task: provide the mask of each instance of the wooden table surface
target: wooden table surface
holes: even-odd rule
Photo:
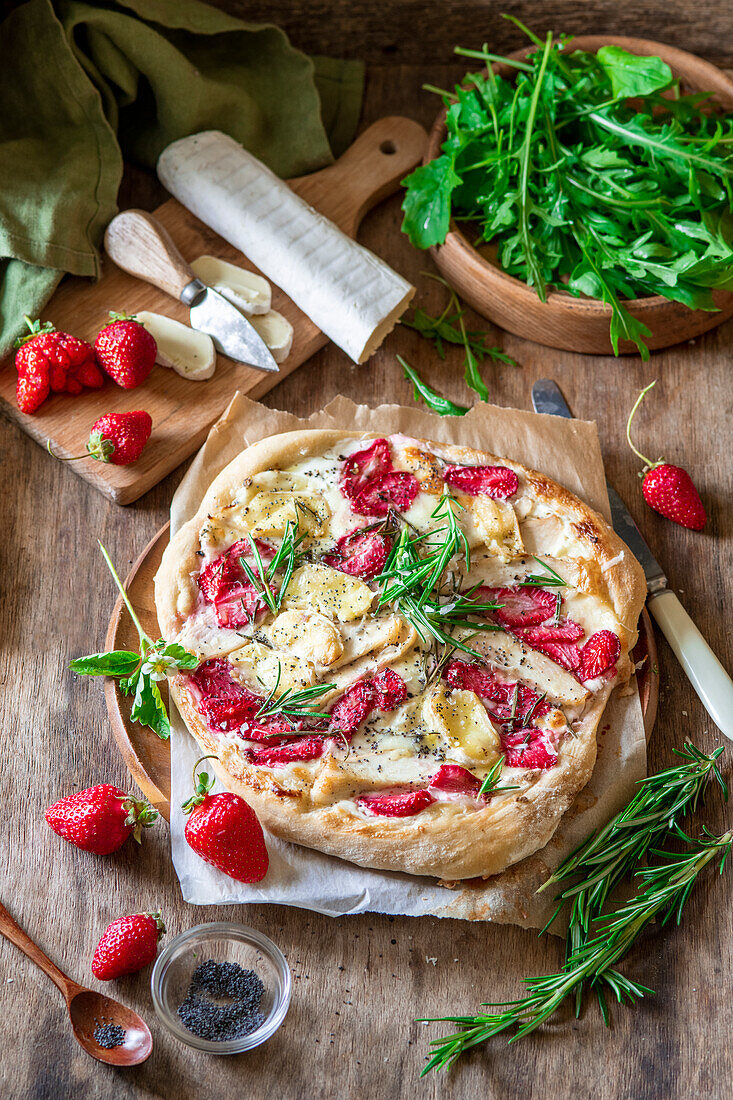
[[[560,942],[510,927],[369,915],[334,920],[299,910],[264,906],[206,908],[184,905],[172,869],[165,825],[105,859],[82,853],[51,835],[42,813],[56,798],[105,779],[126,787],[130,781],[111,741],[100,682],[76,678],[65,669],[71,657],[100,648],[115,594],[95,541],[101,537],[123,572],[163,521],[182,468],[128,509],[113,505],[11,425],[3,423],[5,536],[0,632],[5,690],[0,703],[5,741],[1,899],[22,924],[75,979],[91,983],[90,958],[103,927],[118,915],[162,906],[170,935],[203,920],[240,919],[271,935],[285,952],[294,975],[294,996],[286,1023],[270,1042],[249,1055],[210,1059],[179,1044],[156,1023],[148,991],[149,971],[113,984],[110,991],[146,1015],[154,1032],[155,1053],[141,1068],[116,1072],[89,1059],[71,1038],[61,999],[50,983],[4,940],[0,945],[1,1095],[56,1100],[61,1097],[158,1097],[397,1098],[593,1096],[597,1099],[730,1096],[731,869],[715,884],[709,877],[693,895],[680,930],[649,933],[622,968],[658,992],[640,1007],[615,1011],[613,1028],[606,1032],[593,1005],[578,1022],[566,1015],[510,1049],[501,1037],[446,1074],[418,1081],[428,1038],[441,1034],[441,1027],[416,1024],[415,1017],[475,1012],[482,1001],[501,1001],[522,993],[521,976],[548,972],[559,964]],[[730,665],[732,535],[730,431],[733,397],[729,371],[733,321],[695,342],[653,355],[651,361],[585,357],[554,351],[496,332],[496,342],[521,363],[519,369],[487,366],[485,374],[494,402],[529,408],[531,383],[540,376],[555,376],[577,415],[597,419],[609,477],[623,495],[689,610],[722,660]],[[364,124],[390,112],[410,115],[427,124],[435,110],[433,98],[419,89],[426,79],[440,86],[462,71],[445,60],[455,39],[472,46],[487,38],[505,48],[518,44],[488,2],[375,5],[368,0],[262,4],[219,2],[223,8],[281,22],[303,48],[368,58]],[[331,345],[269,394],[266,403],[304,415],[340,393],[368,403],[412,400],[393,358],[399,351],[420,368],[427,379],[455,400],[466,401],[457,356],[440,363],[415,334],[402,330],[365,367],[355,368]],[[625,4],[563,2],[505,5],[531,19],[535,28],[610,30],[659,37],[732,65],[733,11],[726,1]],[[624,442],[624,417],[639,389],[654,377],[660,382],[637,419],[637,437],[646,453],[685,463],[709,508],[705,534],[686,532],[648,511],[641,498],[636,462]],[[721,740],[664,642],[660,639],[662,697],[649,760],[651,770],[671,764],[673,748],[689,738],[708,751]],[[391,200],[366,218],[361,239],[414,280],[430,264],[399,235],[399,200]],[[134,171],[127,178],[120,204],[153,207],[163,196],[155,182]],[[712,797],[703,819],[716,830],[733,814]],[[441,292],[422,280],[419,302],[437,305]]]

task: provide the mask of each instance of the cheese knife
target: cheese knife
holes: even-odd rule
[[[612,486],[607,483],[614,530],[635,556],[643,568],[647,583],[647,605],[708,713],[718,728],[733,741],[733,682],[683,607],[675,593],[668,588],[668,581],[662,568],[653,555],[621,498]],[[543,379],[533,383],[532,400],[535,412],[572,418],[572,414],[559,387],[553,380]]]
[[[191,327],[210,335],[218,351],[233,359],[267,372],[278,372],[279,368],[267,345],[253,326],[237,308],[217,291],[205,285],[195,274],[180,254],[167,231],[148,213],[138,210],[128,210],[114,217],[105,231],[105,250],[114,263],[129,274],[148,282],[189,306]]]

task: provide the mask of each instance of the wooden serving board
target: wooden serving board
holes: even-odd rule
[[[105,696],[112,729],[119,750],[136,783],[162,816],[169,821],[170,809],[170,743],[159,739],[152,731],[130,720],[131,699],[119,691],[115,680],[110,678],[105,681]],[[155,606],[153,581],[169,538],[169,523],[153,537],[133,566],[124,584],[131,602],[145,631],[154,639],[160,635]],[[657,648],[650,617],[644,608],[640,622],[640,637],[633,655],[637,664],[643,662],[637,676],[647,741],[651,736],[657,713],[659,682]],[[138,649],[137,631],[122,601],[119,597],[113,609],[104,646],[107,651],[115,649]]]
[[[273,308],[284,314],[294,327],[293,348],[277,374],[260,372],[218,354],[215,376],[201,383],[185,379],[172,370],[156,366],[144,384],[132,391],[124,390],[109,380],[101,390],[86,390],[80,395],[53,394],[32,417],[21,413],[15,402],[16,373],[11,355],[0,370],[0,392],[12,419],[45,448],[48,439],[62,458],[82,454],[92,424],[102,413],[145,408],[153,418],[153,433],[139,461],[125,468],[89,459],[72,465],[77,473],[118,504],[131,504],[199,448],[236,389],[255,399],[264,394],[327,343],[327,338],[278,287],[273,286]],[[293,190],[353,238],[366,211],[397,190],[400,181],[422,158],[428,137],[422,126],[406,117],[386,117],[371,125],[333,165],[310,175],[288,181]],[[130,313],[143,309],[164,314],[188,323],[188,308],[157,289],[125,273],[105,258],[98,283],[74,277],[64,281],[44,312],[42,320],[51,320],[58,328],[92,342],[111,310]],[[227,243],[172,198],[154,212],[188,262],[207,253],[256,271],[237,249]]]

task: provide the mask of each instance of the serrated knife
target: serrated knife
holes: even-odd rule
[[[666,575],[652,553],[621,498],[612,486],[607,483],[613,526],[616,533],[629,548],[642,566],[647,582],[647,606],[662,631],[708,713],[718,728],[733,741],[733,682],[730,677],[697,628],[675,594],[669,589]],[[572,418],[572,414],[557,384],[548,378],[534,382],[532,389],[532,401],[535,412]]]
[[[114,217],[105,231],[105,251],[114,263],[129,274],[148,282],[190,307],[190,326],[211,336],[218,351],[235,360],[268,372],[278,372],[279,368],[268,347],[254,327],[236,307],[219,293],[201,281],[181,256],[167,231],[149,213],[130,209]]]

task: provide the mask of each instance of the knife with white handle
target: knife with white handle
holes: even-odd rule
[[[733,681],[697,628],[675,594],[668,587],[668,582],[663,570],[653,555],[622,500],[612,486],[607,485],[614,530],[634,554],[644,570],[648,593],[647,606],[662,631],[708,713],[718,728],[733,741]],[[572,414],[557,384],[548,378],[534,383],[532,390],[533,407],[536,412],[572,418]]]
[[[125,272],[148,282],[189,306],[191,327],[210,335],[217,349],[229,357],[264,371],[278,372],[279,368],[267,345],[253,326],[236,307],[219,293],[204,284],[181,256],[167,231],[149,213],[130,209],[114,217],[105,231],[105,249],[109,257]]]

